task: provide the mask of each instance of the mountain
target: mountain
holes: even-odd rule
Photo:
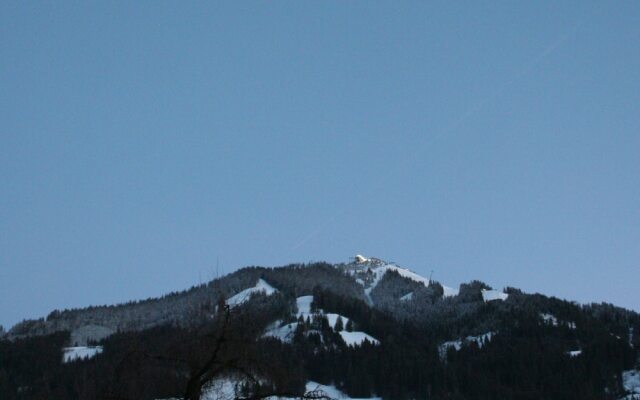
[[[323,396],[352,398],[413,399],[640,399],[639,347],[640,314],[608,304],[582,305],[539,294],[528,294],[514,288],[496,289],[476,280],[452,289],[395,264],[359,255],[346,264],[295,264],[277,268],[247,267],[208,283],[162,297],[117,305],[53,311],[45,318],[20,322],[0,338],[0,399],[108,399],[227,398],[262,399],[270,396],[319,398]]]

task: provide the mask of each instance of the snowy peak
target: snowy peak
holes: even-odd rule
[[[386,264],[388,263],[383,260],[378,258],[372,257],[366,257],[362,255],[358,254],[353,258],[354,264],[360,265],[375,266],[381,266]]]
[[[358,254],[354,258],[352,263],[344,266],[347,272],[355,278],[355,280],[365,288],[365,294],[372,305],[371,293],[379,283],[386,273],[392,271],[397,273],[401,276],[422,284],[426,287],[430,286],[430,280],[406,268],[401,267],[391,262],[387,262],[381,259],[373,257],[368,257]],[[444,297],[456,296],[459,292],[458,290],[447,286],[443,286]],[[404,301],[410,300],[410,298],[403,298]]]

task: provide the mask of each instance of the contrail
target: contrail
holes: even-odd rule
[[[481,110],[489,103],[504,93],[506,89],[536,69],[539,64],[572,38],[574,37],[580,28],[593,18],[593,16],[587,16],[558,38],[552,42],[524,67],[486,96],[474,104],[446,127],[439,130],[430,138],[432,142],[446,134],[453,131],[469,118],[477,113]],[[350,204],[345,205],[343,209],[338,211],[332,216],[319,224],[289,250],[289,252],[295,251],[313,239],[335,221],[338,216],[345,213],[360,203],[352,197]],[[402,166],[398,163],[395,168],[390,168],[387,173],[376,182],[381,183],[386,183],[402,169]],[[411,164],[414,158],[420,155],[419,146],[413,146],[417,149],[409,154],[407,164]]]
[[[304,245],[316,236],[334,221],[340,214],[344,212],[347,208],[335,214],[330,218],[326,220],[315,228],[306,236],[302,240],[292,247],[290,251],[294,251],[298,249]]]

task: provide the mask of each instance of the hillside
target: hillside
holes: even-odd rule
[[[106,398],[133,399],[187,398],[263,398],[274,393],[290,397],[302,396],[314,382],[327,393],[336,393],[353,398],[413,399],[418,398],[451,399],[631,399],[640,395],[638,360],[640,314],[607,304],[580,305],[539,294],[527,294],[513,288],[497,289],[477,280],[453,289],[423,277],[408,269],[378,259],[359,256],[352,262],[334,265],[323,263],[290,265],[278,268],[248,267],[203,285],[159,298],[117,305],[53,311],[44,319],[24,321],[10,329],[0,341],[0,399],[83,399]]]

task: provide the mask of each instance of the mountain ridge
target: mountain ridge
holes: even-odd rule
[[[638,381],[640,362],[640,314],[607,303],[584,305],[539,294],[528,294],[511,286],[499,291],[478,280],[462,284],[457,291],[392,263],[362,256],[344,264],[321,263],[297,264],[273,268],[247,267],[203,285],[155,299],[116,305],[50,312],[46,319],[26,321],[13,327],[0,341],[0,398],[74,399],[117,398],[125,399],[200,398],[223,400],[207,389],[214,381],[238,389],[235,398],[247,398],[247,393],[288,393],[287,398],[299,397],[311,381],[351,398],[376,398],[393,400],[434,399],[577,399],[628,400],[640,397]],[[35,395],[23,395],[26,386]],[[224,342],[222,353],[215,350]],[[206,358],[213,353],[213,364]],[[238,371],[246,371],[252,379]]]
[[[339,271],[344,271],[353,278],[356,283],[362,282],[364,297],[368,302],[372,303],[371,293],[388,271],[394,271],[405,277],[429,287],[430,280],[408,269],[378,258],[357,255],[350,263],[329,264],[324,262],[305,264],[291,264],[279,267],[245,267],[204,284],[198,285],[185,290],[147,299],[109,305],[88,306],[66,310],[53,310],[46,317],[23,320],[7,330],[4,335],[10,339],[46,334],[64,330],[75,332],[83,329],[88,332],[77,332],[79,342],[85,342],[89,339],[99,340],[117,331],[146,329],[168,323],[182,323],[201,311],[193,308],[204,307],[209,309],[222,297],[229,298],[239,293],[249,287],[252,279],[268,270],[297,269],[309,266],[330,266]],[[444,297],[458,296],[460,290],[442,286]],[[157,314],[156,309],[160,309],[164,311]],[[319,278],[315,284],[323,283]],[[175,312],[167,311],[176,307]],[[373,271],[370,276],[367,271]]]

